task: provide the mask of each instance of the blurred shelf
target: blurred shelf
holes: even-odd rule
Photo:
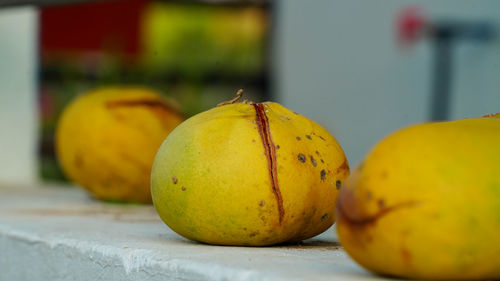
[[[237,84],[255,87],[265,90],[267,90],[269,85],[269,79],[266,73],[253,74],[249,75],[245,74],[216,72],[207,72],[194,79],[189,76],[176,73],[166,72],[160,72],[147,74],[143,71],[129,71],[125,70],[111,75],[80,72],[69,72],[63,73],[59,68],[44,68],[41,74],[41,81],[45,83],[57,83],[66,79],[66,81],[103,81],[112,80],[117,83],[154,83],[161,84],[165,83],[170,84],[175,84],[181,82],[193,82],[193,80],[200,84]]]
[[[282,281],[287,280],[371,280],[378,279],[355,264],[335,241],[334,231],[330,229],[323,234],[300,244],[270,247],[229,247],[205,245],[184,239],[169,229],[160,219],[152,206],[140,205],[126,205],[97,202],[88,197],[82,190],[68,186],[6,186],[0,184],[0,280],[111,280],[202,280],[206,281],[225,280],[243,281],[264,280]]]

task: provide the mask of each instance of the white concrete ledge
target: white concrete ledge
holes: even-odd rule
[[[175,234],[162,223],[151,206],[138,206],[101,203],[90,199],[80,189],[65,187],[13,188],[0,185],[0,280],[201,280],[205,281],[218,280],[244,281],[259,280],[360,280],[378,279],[352,262],[334,240],[333,230],[299,245],[255,248],[210,246],[189,241]]]

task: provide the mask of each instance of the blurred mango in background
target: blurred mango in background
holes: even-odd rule
[[[151,201],[150,186],[150,174],[155,155],[162,142],[173,129],[184,120],[183,116],[168,102],[157,93],[144,88],[130,87],[107,87],[88,92],[76,98],[64,111],[58,125],[56,135],[56,150],[59,161],[66,175],[77,184],[82,186],[92,193],[97,198],[110,201],[147,203]]]

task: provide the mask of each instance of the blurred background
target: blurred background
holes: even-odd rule
[[[65,180],[54,156],[54,129],[62,109],[74,96],[103,85],[143,85],[155,89],[176,101],[187,115],[191,116],[232,97],[237,89],[245,88],[246,98],[256,101],[273,100],[320,123],[339,140],[352,166],[356,165],[377,141],[394,130],[418,122],[474,117],[500,111],[500,2],[492,0],[406,1],[319,0],[314,2],[297,0],[270,1],[198,0],[183,1],[153,0],[89,1],[48,0],[0,0],[0,182],[27,183]]]

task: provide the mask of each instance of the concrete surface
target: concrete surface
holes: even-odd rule
[[[163,224],[151,206],[123,205],[95,202],[79,189],[67,187],[12,187],[0,185],[0,280],[205,280],[229,280],[233,281],[254,280],[363,280],[378,279],[350,260],[338,244],[331,229],[324,234],[296,245],[257,248],[210,246],[186,240],[176,234]]]

